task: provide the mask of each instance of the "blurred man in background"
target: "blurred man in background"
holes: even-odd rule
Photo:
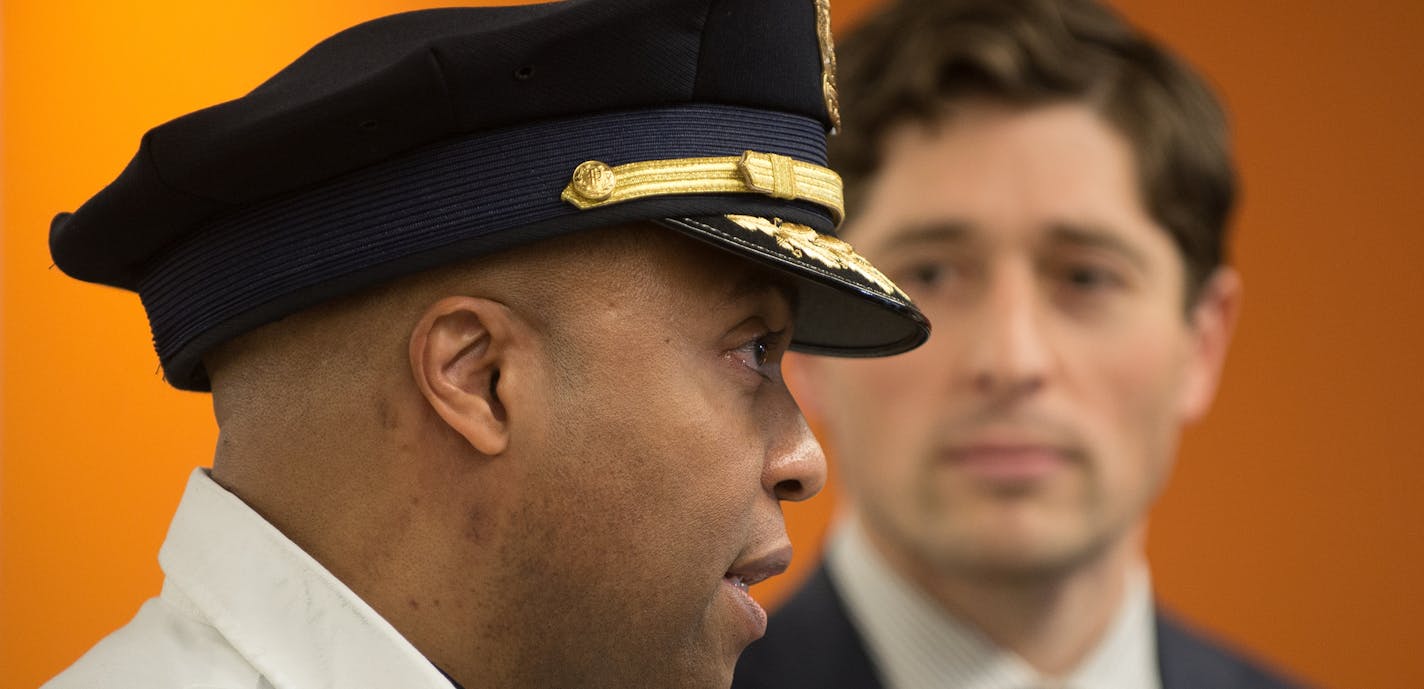
[[[841,46],[843,133],[833,144],[833,160],[846,179],[850,217],[845,235],[910,294],[940,329],[926,346],[911,354],[879,361],[803,360],[803,401],[823,422],[843,472],[851,510],[829,546],[825,564],[772,620],[769,635],[743,655],[734,687],[780,687],[1200,689],[1291,686],[1277,676],[1185,628],[1154,604],[1143,544],[1147,513],[1168,479],[1182,427],[1204,416],[1211,404],[1241,299],[1239,277],[1225,262],[1225,229],[1237,192],[1224,114],[1206,84],[1186,66],[1092,0],[906,0],[871,20]]]

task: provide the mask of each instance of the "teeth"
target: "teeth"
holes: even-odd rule
[[[728,578],[735,587],[744,591],[749,590],[749,585],[741,576],[735,575],[729,575]]]

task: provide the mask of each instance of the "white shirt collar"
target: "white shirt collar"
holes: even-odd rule
[[[233,494],[216,484],[204,469],[194,470],[158,558],[166,577],[163,599],[204,618],[277,689],[387,689],[394,686],[418,689],[451,689],[451,683],[416,649],[385,620],[328,571]]]
[[[1064,679],[1044,678],[1014,652],[1001,648],[970,625],[949,614],[925,593],[895,572],[870,545],[854,517],[837,530],[828,550],[828,570],[889,689],[1022,689],[1026,687],[1061,687],[1075,689],[1161,689],[1156,659],[1153,604],[1149,578],[1145,569],[1133,573],[1123,602],[1103,638],[1078,667]]]

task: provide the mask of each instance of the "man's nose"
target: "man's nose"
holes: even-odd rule
[[[987,290],[974,330],[966,334],[971,341],[968,351],[967,383],[979,394],[997,397],[1016,397],[1035,392],[1046,383],[1052,361],[1052,352],[1044,330],[1044,303],[1029,266],[1016,266],[997,271]]]
[[[763,469],[762,482],[765,489],[779,500],[800,501],[816,495],[824,486],[827,476],[827,465],[824,453],[789,393],[785,392],[784,411],[777,423],[780,430],[773,443]]]

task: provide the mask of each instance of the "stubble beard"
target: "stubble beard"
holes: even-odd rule
[[[890,548],[902,551],[902,557],[914,561],[908,565],[928,577],[1007,586],[1042,586],[1063,580],[1107,557],[1129,528],[1112,523],[1101,485],[1097,482],[1089,460],[1074,466],[1076,489],[1061,497],[1028,488],[1017,487],[969,495],[940,493],[927,475],[921,477],[905,502],[915,506],[899,516],[860,509],[873,522]],[[1010,512],[1032,510],[1033,524],[1008,523],[1016,518]]]

